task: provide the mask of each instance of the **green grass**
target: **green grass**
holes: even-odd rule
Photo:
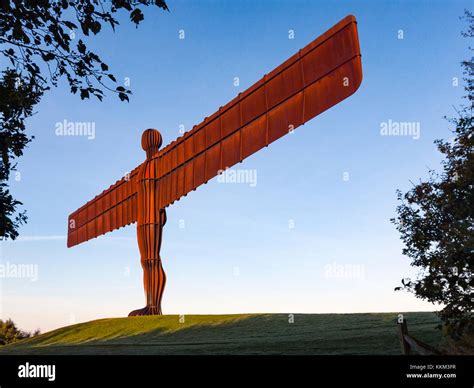
[[[43,355],[64,354],[126,354],[139,355],[152,354],[231,355],[244,354],[324,354],[329,355],[352,354],[401,354],[396,321],[398,313],[364,313],[360,314],[294,314],[294,323],[289,323],[289,314],[202,315],[185,316],[185,323],[180,323],[178,315],[102,319],[61,328],[21,342],[0,347],[0,354],[39,354]],[[409,333],[416,338],[434,346],[440,345],[442,334],[434,327],[440,322],[434,313],[424,312],[404,313],[408,323]]]

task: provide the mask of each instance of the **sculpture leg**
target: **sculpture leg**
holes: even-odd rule
[[[161,302],[166,280],[166,276],[164,271],[159,253],[161,245],[161,240],[162,228],[166,220],[164,215],[161,217],[161,224],[145,224],[137,226],[137,235],[141,258],[141,262],[143,270],[143,276],[144,288],[146,299],[146,305],[144,308],[132,311],[128,316],[155,315],[162,315]]]
[[[145,260],[143,267],[144,271],[144,285],[146,296],[148,313],[147,315],[162,315],[161,305],[161,301],[166,281],[166,276],[162,266],[161,258],[157,259],[151,259]]]

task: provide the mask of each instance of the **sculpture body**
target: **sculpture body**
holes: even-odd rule
[[[147,129],[142,136],[142,148],[147,152],[147,159],[140,167],[138,174],[137,203],[137,237],[143,273],[143,280],[146,299],[146,305],[144,308],[132,311],[128,316],[151,315],[161,315],[161,301],[166,281],[166,277],[163,268],[160,253],[162,238],[163,228],[166,222],[166,210],[155,206],[155,198],[157,198],[159,189],[159,182],[157,179],[157,171],[153,168],[152,157],[157,153],[162,142],[160,133],[156,130],[152,129]]]
[[[158,131],[150,129],[145,131],[142,137],[142,147],[147,153],[146,161],[69,216],[68,235],[68,248],[132,223],[137,222],[137,236],[144,277],[146,304],[145,308],[133,311],[129,315],[147,315],[162,314],[161,301],[166,279],[160,256],[163,227],[166,221],[165,208],[216,176],[219,172],[236,164],[355,93],[362,81],[361,57],[355,17],[349,15],[224,106],[180,137],[160,150],[161,136]]]

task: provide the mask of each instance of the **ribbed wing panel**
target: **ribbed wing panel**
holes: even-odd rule
[[[164,208],[217,175],[219,171],[232,166],[353,94],[358,88],[362,80],[361,60],[356,21],[353,16],[348,16],[275,69],[204,121],[160,151],[154,160],[160,178],[159,207]]]
[[[68,221],[68,233],[67,246],[71,247],[111,231],[135,222],[137,218],[137,183],[138,167],[125,177],[118,181],[100,194],[70,215]]]
[[[353,94],[358,88],[362,80],[361,58],[355,17],[349,15],[298,52],[205,120],[158,152],[147,165],[143,178],[153,177],[157,184],[155,207],[164,208],[217,175],[221,171],[234,165]],[[137,182],[140,165],[130,175],[129,179],[123,178],[69,216],[68,247],[75,245],[137,221]]]

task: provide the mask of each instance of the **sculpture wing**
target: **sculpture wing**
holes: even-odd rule
[[[191,130],[164,148],[154,157],[155,171],[159,171],[160,185],[158,204],[160,208],[164,208],[217,175],[221,171],[239,162],[353,94],[358,88],[362,80],[361,58],[355,17],[348,16],[291,57],[260,80]]]
[[[353,94],[358,88],[362,80],[361,58],[355,17],[349,15],[298,52],[194,128],[162,149],[147,166],[146,177],[150,168],[154,170],[153,177],[159,180],[157,199],[158,208],[164,208],[217,175],[221,171],[239,162]],[[69,216],[68,248],[131,223],[137,221],[137,177],[140,166],[130,173],[130,179],[123,178]]]
[[[111,231],[135,222],[137,217],[137,177],[140,166],[135,169],[127,176],[121,179],[90,201],[70,215],[68,221],[68,231],[67,246],[71,247]]]

